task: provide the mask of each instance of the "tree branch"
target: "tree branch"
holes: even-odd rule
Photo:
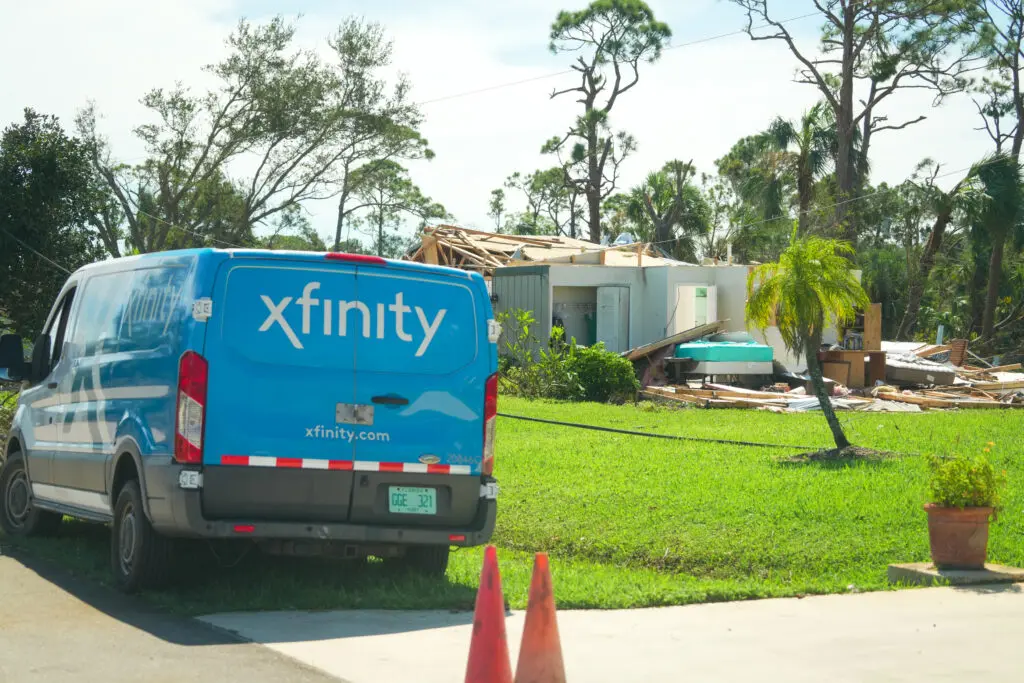
[[[872,132],[878,132],[886,130],[898,130],[903,129],[911,125],[918,123],[927,119],[927,116],[921,115],[914,119],[906,121],[904,123],[897,125],[892,125],[876,126],[872,124],[871,129]],[[888,120],[885,117],[881,117],[874,119],[875,122]]]

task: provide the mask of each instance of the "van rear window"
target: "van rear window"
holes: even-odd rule
[[[77,355],[90,356],[116,352],[153,350],[168,342],[167,335],[180,320],[182,307],[180,302],[187,274],[185,267],[170,266],[97,275],[89,278],[81,294],[81,300],[72,339]]]

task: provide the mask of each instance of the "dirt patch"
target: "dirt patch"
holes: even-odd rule
[[[782,459],[782,462],[795,464],[812,463],[833,463],[862,461],[877,462],[897,458],[901,455],[897,453],[854,446],[850,446],[844,449],[830,449],[803,453]]]

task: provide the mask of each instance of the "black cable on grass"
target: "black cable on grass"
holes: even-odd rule
[[[498,416],[503,417],[547,424],[598,431],[620,434],[672,440],[679,440],[752,447],[758,447],[782,449],[791,449],[807,451],[820,451],[822,447],[792,445],[788,444],[776,444],[730,440],[658,434],[604,427],[522,416],[503,413],[498,413]]]

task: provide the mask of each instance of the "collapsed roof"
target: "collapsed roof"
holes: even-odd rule
[[[422,244],[405,258],[413,261],[451,266],[480,273],[487,277],[492,276],[495,268],[541,262],[560,263],[586,263],[594,265],[627,266],[681,265],[683,263],[667,258],[650,244],[633,244],[611,247],[573,238],[558,236],[531,236],[490,233],[449,225],[438,225],[425,228],[422,233]]]

